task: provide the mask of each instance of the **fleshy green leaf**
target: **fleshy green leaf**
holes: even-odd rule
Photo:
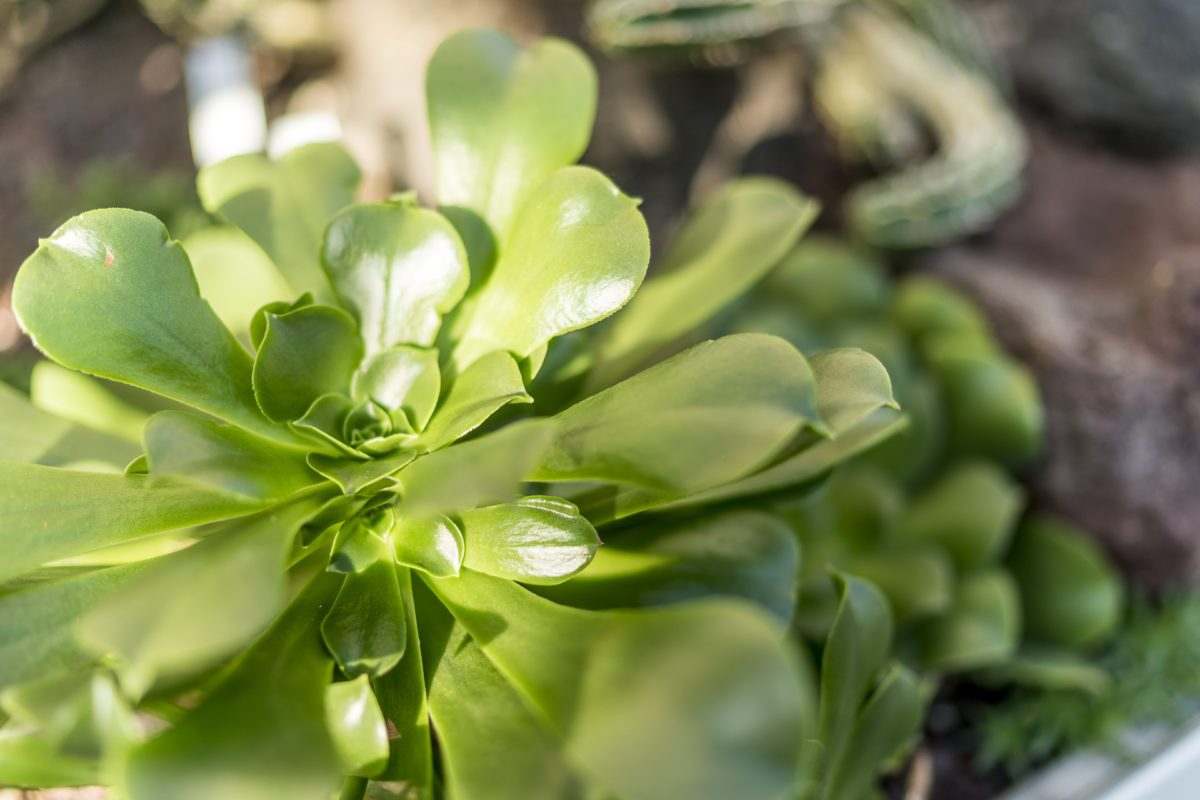
[[[566,583],[538,591],[559,603],[594,609],[657,606],[717,595],[740,597],[755,602],[786,623],[793,613],[800,553],[794,534],[778,517],[755,511],[735,511],[681,523],[647,522],[609,536],[590,564]],[[472,543],[468,532],[468,567]]]
[[[886,596],[898,622],[903,623],[916,618],[946,611],[953,601],[955,570],[954,564],[941,548],[935,546],[925,547],[918,546],[901,548],[877,548],[853,556],[846,561],[848,570],[876,585]]]
[[[517,497],[519,486],[553,436],[553,424],[544,420],[530,420],[516,423],[484,436],[421,457],[405,469],[400,478],[404,491],[402,513],[416,515],[459,511],[489,502],[503,502]]]
[[[823,796],[826,800],[861,800],[876,782],[880,766],[918,733],[923,719],[924,709],[918,679],[912,671],[900,665],[894,665],[862,709],[841,758],[832,761]]]
[[[426,693],[426,682],[422,659],[431,634],[423,618],[418,626],[411,570],[397,568],[396,575],[400,588],[408,632],[406,655],[394,669],[375,681],[375,691],[382,711],[387,722],[391,744],[388,765],[377,778],[396,788],[399,795],[406,800],[406,791],[414,796],[413,800],[430,800],[433,782],[432,747]],[[436,604],[426,595],[423,608]]]
[[[464,557],[464,540],[462,532],[454,521],[442,515],[406,515],[398,516],[391,533],[391,539],[396,559],[400,563],[420,570],[435,577],[458,576]]]
[[[135,211],[113,209],[88,212],[65,223],[23,264],[14,284],[13,307],[23,327],[42,351],[68,368],[141,386],[273,439],[283,432],[266,422],[253,398],[250,357],[198,293],[198,287],[185,253],[153,216]]]
[[[634,200],[623,195],[604,175],[588,167],[564,167],[539,184],[513,220],[512,230],[488,279],[469,301],[453,360],[459,371],[493,350],[506,350],[523,359],[554,337],[596,322],[622,307],[642,282],[650,258],[647,226]]]
[[[492,663],[460,624],[454,624],[452,630],[441,634],[446,637],[444,653],[432,675],[429,702],[443,760],[448,797],[486,797],[490,800],[575,800],[583,794],[565,757],[560,739]],[[445,626],[454,623],[446,614]],[[433,627],[423,621],[422,630]]]
[[[361,571],[348,573],[337,597],[321,625],[323,639],[344,673],[351,678],[362,676],[376,678],[391,671],[404,655],[407,636],[406,614],[397,580],[395,564],[389,559],[379,559]]]
[[[39,409],[30,402],[29,398],[6,384],[0,383],[0,454],[12,461],[44,464],[50,466],[63,466],[82,461],[90,462],[103,461],[117,467],[137,456],[139,448],[126,441],[72,423],[67,420]]]
[[[1007,560],[1020,592],[1026,633],[1047,642],[1070,648],[1088,648],[1101,642],[1112,634],[1120,621],[1125,601],[1123,584],[1119,575],[1095,541],[1078,529],[1047,517],[1033,517],[1021,526]]]
[[[0,549],[5,553],[0,563],[0,580],[18,576],[40,565],[152,534],[242,516],[264,508],[266,504],[190,486],[164,484],[151,486],[146,477],[79,472],[0,461],[0,484],[6,488],[0,499],[0,513],[5,521],[0,533]]]
[[[199,230],[182,239],[181,243],[191,261],[202,297],[206,299],[229,330],[248,342],[250,322],[258,309],[267,304],[288,297],[292,293],[282,275],[263,250],[241,230],[228,226],[214,226]]]
[[[814,379],[803,357],[782,339],[756,334],[740,334],[700,344],[579,403],[556,416],[556,437],[531,477],[535,480],[597,480],[631,484],[655,491],[687,493],[710,488],[741,477],[766,463],[807,424],[818,424]]]
[[[817,406],[820,417],[832,433],[847,430],[881,407],[899,408],[893,397],[890,377],[877,358],[863,350],[856,348],[840,348],[816,354],[808,360],[817,386]]]
[[[166,411],[153,416],[144,431],[148,472],[153,478],[170,477],[207,486],[258,500],[281,500],[319,482],[320,478],[306,466],[304,451],[297,449],[285,449],[241,429],[182,412]]]
[[[0,591],[0,689],[39,677],[80,668],[92,658],[79,644],[74,634],[73,625],[78,618],[145,569],[146,563],[136,563],[88,572],[80,575]]]
[[[427,449],[436,450],[456,440],[478,427],[500,408],[512,402],[529,402],[533,399],[526,393],[519,366],[511,354],[504,351],[495,351],[476,360],[457,377],[430,420],[420,441]]]
[[[960,464],[943,474],[938,481],[914,500],[901,521],[899,535],[908,541],[936,544],[944,548],[959,570],[966,570],[994,563],[1008,547],[1024,502],[1023,491],[1004,471],[987,462],[975,461]]]
[[[329,298],[330,292],[318,256],[325,226],[337,212],[352,202],[361,176],[357,166],[340,145],[319,143],[296,148],[274,162],[258,154],[237,156],[202,170],[197,181],[198,194],[207,210],[228,220],[243,230],[266,252],[288,282],[294,295],[309,291],[319,298]]]
[[[364,361],[352,378],[352,394],[357,401],[371,399],[392,411],[402,411],[417,431],[424,430],[428,424],[438,400],[441,385],[437,351],[401,345],[387,349]]]
[[[41,361],[35,365],[31,376],[30,397],[33,404],[42,410],[87,427],[137,444],[141,444],[142,430],[148,418],[147,413],[130,405],[116,396],[98,381],[80,373],[69,370],[51,361]]]
[[[922,660],[931,668],[948,671],[956,671],[991,666],[1010,658],[1016,650],[1022,627],[1022,614],[1017,588],[1008,573],[997,568],[961,576],[956,591],[954,603],[946,613],[922,625],[918,632]]]
[[[496,239],[504,238],[509,222],[530,189],[559,168],[573,163],[582,155],[590,137],[597,95],[597,80],[590,62],[575,46],[559,39],[542,39],[528,49],[520,49],[509,37],[496,31],[470,30],[453,35],[440,45],[427,66],[426,91],[437,169],[438,204],[468,211],[488,225]]]
[[[633,613],[584,611],[562,607],[531,594],[511,582],[464,570],[459,578],[426,582],[482,647],[488,658],[534,702],[558,733],[566,738],[566,749],[578,767],[611,794],[630,800],[775,800],[793,784],[800,745],[801,679],[794,660],[781,646],[779,629],[751,606],[736,601],[713,600]]]
[[[345,420],[358,404],[348,396],[338,393],[332,393],[317,397],[300,418],[289,423],[289,427],[298,434],[324,446],[341,457],[361,461],[369,457],[342,440]]]
[[[138,576],[101,601],[81,619],[77,629],[82,640],[95,654],[114,658],[124,690],[138,697],[162,678],[173,680],[217,663],[264,631],[285,603],[284,560],[293,534],[316,510],[313,503],[300,503],[240,522],[234,528],[217,531],[195,545],[159,559]]]
[[[1020,651],[1011,659],[972,675],[972,681],[986,686],[1015,684],[1052,691],[1081,691],[1100,697],[1112,687],[1113,677],[1091,658],[1074,651],[1039,645],[1023,645]]]
[[[377,774],[386,766],[388,758],[388,741],[384,718],[366,675],[361,675],[354,680],[329,684],[325,690],[325,710],[331,736],[343,769],[348,775],[369,776]]]
[[[342,311],[330,307],[309,305],[283,313],[265,311],[266,327],[253,367],[253,385],[258,404],[268,418],[280,422],[300,419],[319,396],[349,390],[351,377],[362,359],[363,345],[352,319]]]
[[[368,357],[400,344],[427,346],[434,342],[442,316],[456,306],[468,287],[469,276],[466,252],[452,225],[437,212],[404,203],[355,205],[335,217],[326,231],[321,253],[322,265],[343,307],[357,319]]]
[[[553,497],[529,496],[510,504],[483,507],[462,512],[461,517],[466,550],[463,565],[478,572],[531,584],[557,584],[576,574],[588,564],[600,543],[595,530],[570,502]]]
[[[890,651],[893,632],[891,612],[883,595],[874,585],[855,576],[833,573],[834,581],[839,597],[838,610],[825,644],[822,658],[819,719],[819,738],[826,751],[828,762],[833,768],[850,753],[849,748],[860,706]]]
[[[345,494],[353,494],[369,487],[390,480],[391,476],[413,461],[419,455],[417,451],[402,449],[390,454],[369,460],[332,457],[317,453],[310,454],[306,460],[310,468],[325,476],[339,485]]]
[[[818,205],[781,180],[757,177],[737,180],[726,185],[689,216],[652,277],[605,332],[596,370],[589,379],[590,386],[605,386],[626,374],[661,348],[705,322],[758,281],[783,256],[817,215]]]
[[[340,582],[337,575],[321,572],[315,578],[198,707],[177,724],[134,750],[128,765],[128,794],[132,800],[197,800],[220,797],[224,800],[328,800],[343,783],[338,757],[327,726],[325,694],[333,663],[321,644],[317,626]]]

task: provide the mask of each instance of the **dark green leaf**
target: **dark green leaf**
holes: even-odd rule
[[[363,345],[352,319],[344,312],[330,307],[310,305],[279,314],[264,310],[266,327],[253,367],[253,385],[258,404],[268,418],[280,422],[300,419],[319,396],[349,390],[351,377],[362,359]]]
[[[274,163],[261,155],[237,156],[202,170],[197,181],[198,191],[206,210],[228,220],[243,230],[269,255],[286,279],[295,295],[308,291],[324,300],[330,296],[328,285],[320,267],[318,255],[325,226],[337,212],[352,202],[361,176],[356,164],[339,144],[318,143],[296,148]]]
[[[200,296],[191,267],[180,245],[168,240],[166,229],[153,216],[135,211],[113,209],[89,212],[66,222],[23,264],[14,284],[13,307],[24,328],[43,352],[67,367],[139,386],[192,406],[272,439],[284,433],[264,419],[255,402],[251,385],[251,358]]]
[[[348,573],[337,597],[321,625],[322,638],[344,673],[351,678],[362,676],[376,678],[393,669],[405,653],[407,633],[406,614],[397,580],[395,564],[389,558],[377,560],[361,571]]]
[[[490,506],[464,511],[461,515],[466,552],[463,565],[478,572],[531,584],[559,584],[584,568],[592,558],[600,542],[595,530],[570,502],[553,497],[527,496],[511,504]]]
[[[327,229],[321,253],[322,265],[343,307],[357,319],[368,357],[400,344],[427,346],[434,342],[442,317],[460,301],[467,288],[469,277],[466,252],[452,225],[437,212],[402,203],[355,205],[336,216]]]

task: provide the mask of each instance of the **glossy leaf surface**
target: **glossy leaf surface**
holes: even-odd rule
[[[405,203],[355,205],[335,217],[327,228],[321,254],[323,267],[341,303],[357,321],[369,356],[400,344],[427,346],[434,342],[442,315],[452,309],[466,292],[469,276],[466,252],[452,225],[436,212]]]
[[[384,719],[366,674],[352,680],[330,684],[325,688],[325,708],[328,727],[343,770],[349,775],[370,776],[377,774],[386,766],[388,758],[388,739]]]
[[[363,355],[363,346],[352,319],[342,311],[330,307],[309,305],[282,313],[264,311],[266,326],[253,366],[253,383],[256,400],[266,417],[278,422],[300,419],[319,396],[349,389],[351,376],[358,367]]]
[[[352,378],[352,395],[359,401],[370,399],[393,411],[403,411],[407,420],[419,431],[426,427],[437,403],[441,386],[436,350],[405,346],[401,345],[389,348],[366,360]]]
[[[478,427],[500,408],[512,402],[528,402],[532,399],[526,392],[520,369],[515,358],[506,351],[495,351],[478,359],[458,375],[432,417],[420,440],[429,450],[435,450],[451,443]]]
[[[22,325],[40,349],[64,366],[131,384],[156,392],[267,436],[278,435],[259,412],[250,384],[251,359],[200,295],[186,255],[157,219],[141,212],[113,209],[89,212],[64,223],[23,265],[14,284],[13,307]]]
[[[462,512],[461,517],[466,550],[463,565],[478,572],[530,584],[555,584],[566,580],[588,564],[600,543],[595,530],[571,503],[554,497],[528,496],[510,504],[483,507]]]
[[[348,573],[334,602],[321,624],[321,634],[327,646],[344,673],[351,678],[362,676],[376,678],[393,669],[405,653],[408,631],[406,614],[396,573],[396,566],[389,558],[377,560],[361,571]]]

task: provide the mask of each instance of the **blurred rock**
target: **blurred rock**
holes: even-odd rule
[[[1184,0],[972,0],[995,31],[1000,28],[1021,95],[1036,102],[1050,114],[1130,148],[1145,152],[1200,150],[1200,60],[1195,56],[1200,38],[1200,1]]]
[[[1037,127],[1025,201],[986,238],[928,256],[924,266],[971,292],[989,311],[1006,343],[1036,371],[1048,405],[1048,451],[1033,480],[1041,504],[1094,531],[1142,585],[1156,588],[1200,577],[1200,159],[1136,162],[1067,142]]]

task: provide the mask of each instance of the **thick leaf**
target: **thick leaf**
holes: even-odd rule
[[[893,397],[891,382],[888,373],[876,357],[858,348],[841,348],[816,354],[808,360],[817,386],[817,406],[820,417],[832,434],[849,429],[880,407],[899,408]]]
[[[418,626],[411,571],[399,568],[396,573],[401,593],[408,633],[406,655],[394,669],[375,681],[375,691],[389,731],[390,755],[387,767],[376,777],[392,786],[403,800],[428,800],[432,796],[433,774],[429,716],[426,699],[426,683],[422,660],[429,633],[424,618]],[[427,595],[425,606],[435,605]]]
[[[766,463],[807,424],[818,424],[815,385],[806,361],[785,341],[765,335],[742,334],[700,344],[573,406],[555,417],[556,437],[531,477],[535,480],[596,480],[630,484],[654,491],[685,494],[713,487],[737,479]]]
[[[42,351],[66,367],[139,386],[192,406],[271,438],[279,438],[281,431],[268,423],[255,404],[251,383],[251,358],[201,297],[186,255],[156,218],[140,212],[112,209],[89,212],[66,222],[23,265],[14,283],[13,306],[22,326]]]
[[[101,600],[78,624],[79,637],[95,654],[113,659],[125,691],[136,698],[161,679],[177,679],[213,665],[232,654],[266,629],[285,603],[284,562],[293,534],[317,510],[313,502],[305,502],[256,516],[229,529],[217,531],[195,545],[161,558],[117,591]]]
[[[1003,470],[988,462],[974,461],[960,464],[947,471],[938,481],[915,499],[901,520],[899,535],[907,541],[936,544],[942,547],[953,560],[957,569],[966,570],[995,563],[1008,547],[1024,502],[1024,492]]]
[[[922,275],[908,278],[900,283],[897,288],[893,305],[895,319],[911,338],[919,342],[929,335],[948,334],[971,337],[989,337],[989,327],[986,317],[972,302],[959,292],[940,280]]]
[[[237,663],[218,686],[180,722],[135,750],[128,763],[128,794],[131,800],[199,800],[218,797],[224,800],[329,800],[343,782],[338,758],[326,721],[325,694],[333,664],[322,645],[317,627],[341,579],[331,573],[319,573],[276,622]]]
[[[531,594],[512,583],[465,570],[458,579],[426,581],[502,672],[524,691],[566,741],[566,751],[583,772],[611,794],[630,800],[775,800],[793,784],[800,744],[801,693],[795,660],[780,645],[778,628],[752,607],[732,600],[712,600],[648,612],[590,612],[562,607]]]
[[[363,345],[352,319],[342,311],[330,307],[309,305],[281,314],[265,311],[266,327],[253,367],[253,388],[258,403],[266,417],[279,422],[300,419],[319,396],[349,390],[351,377],[363,358]]]
[[[755,511],[734,511],[683,523],[669,524],[659,521],[639,525],[608,537],[590,564],[570,581],[538,592],[566,605],[596,609],[657,606],[717,595],[741,597],[756,603],[786,623],[793,613],[800,553],[794,533],[778,517]],[[470,567],[471,540],[468,530],[468,563]]]
[[[1074,651],[1039,645],[1023,645],[1015,657],[1001,664],[987,668],[972,675],[972,681],[987,686],[1006,686],[1013,684],[1051,691],[1084,691],[1100,698],[1111,688],[1114,677],[1097,664],[1093,658]]]
[[[833,573],[834,581],[839,597],[839,606],[822,654],[819,720],[819,739],[824,747],[831,770],[850,753],[849,749],[861,704],[890,651],[893,632],[891,612],[883,595],[874,585],[855,576]]]
[[[327,229],[321,252],[322,265],[341,303],[358,322],[368,357],[399,344],[427,346],[433,343],[443,314],[455,307],[467,289],[469,278],[466,252],[452,225],[436,212],[406,203],[355,205],[335,217]]]
[[[898,623],[904,623],[916,618],[946,611],[953,601],[955,574],[954,562],[937,546],[923,547],[898,548],[883,547],[852,556],[847,560],[847,570],[875,584],[887,598]]]
[[[886,263],[874,251],[825,234],[809,234],[763,282],[756,296],[785,302],[793,313],[818,324],[824,325],[866,315],[881,316],[888,302],[889,289]]]
[[[353,679],[360,676],[376,678],[393,669],[405,653],[407,635],[406,614],[396,573],[396,565],[389,559],[379,559],[361,571],[348,573],[335,601],[321,624],[321,633],[326,645],[345,674]]]
[[[346,495],[353,494],[369,487],[391,480],[391,476],[413,461],[419,453],[413,450],[399,450],[393,453],[366,461],[355,459],[332,457],[317,453],[310,454],[307,458],[307,463],[311,468],[338,484]]]
[[[1007,560],[1020,592],[1026,633],[1038,639],[1069,648],[1086,648],[1100,643],[1112,635],[1121,618],[1125,600],[1124,586],[1119,575],[1095,541],[1078,529],[1050,518],[1037,516],[1022,524]]]
[[[519,365],[511,354],[504,351],[495,351],[475,361],[457,377],[437,409],[419,441],[428,449],[435,450],[453,442],[478,427],[500,408],[512,402],[529,402],[533,399],[526,393]]]
[[[350,775],[369,776],[377,774],[386,766],[388,759],[388,740],[384,718],[366,675],[361,675],[356,679],[327,685],[325,692],[325,710],[330,733],[344,772]]]
[[[912,671],[900,665],[894,665],[882,681],[862,710],[842,757],[832,762],[823,796],[824,800],[861,800],[876,782],[881,765],[898,751],[918,733],[925,714],[918,678]]]
[[[417,515],[405,514],[398,517],[390,535],[396,560],[401,564],[417,569],[434,577],[444,577],[457,576],[463,563],[465,547],[463,533],[454,521],[440,514],[430,514]]]
[[[511,504],[490,506],[464,511],[461,518],[466,550],[463,565],[478,572],[531,584],[556,584],[564,581],[584,568],[592,558],[600,542],[595,530],[570,502],[553,497],[527,496]]]
[[[289,427],[298,434],[321,445],[332,454],[358,461],[365,460],[370,457],[343,441],[346,419],[358,405],[352,398],[340,393],[332,393],[317,397],[301,417],[289,423]]]
[[[596,370],[589,378],[589,385],[600,388],[625,375],[664,346],[701,325],[751,287],[782,258],[817,215],[818,204],[800,194],[788,184],[772,178],[756,177],[732,181],[689,216],[651,278],[605,332]]]
[[[92,658],[75,638],[73,627],[78,618],[145,569],[146,563],[136,563],[98,570],[75,576],[0,591],[0,689],[37,678],[65,671],[77,671]]]
[[[116,467],[125,463],[137,456],[139,448],[126,441],[74,424],[67,420],[39,409],[31,403],[29,398],[6,384],[0,382],[0,453],[8,460],[29,463],[39,463],[51,466],[64,466],[79,462],[106,462]]]
[[[649,261],[649,235],[636,201],[624,195],[601,173],[586,167],[569,167],[559,170],[536,187],[513,221],[513,228],[488,279],[470,300],[453,359],[458,372],[492,350],[506,350],[521,358],[531,355],[555,336],[598,322],[624,305],[640,285]]]
[[[307,291],[323,299],[330,296],[328,284],[320,267],[318,255],[326,225],[337,212],[352,202],[361,174],[353,161],[340,145],[320,143],[296,148],[274,163],[261,155],[238,156],[202,170],[197,181],[198,194],[207,210],[228,220],[243,230],[266,252],[297,295]]]
[[[35,365],[31,376],[30,397],[33,404],[42,410],[87,427],[137,444],[141,444],[142,430],[148,418],[147,413],[130,405],[116,396],[98,381],[83,374],[66,369],[51,361],[42,361]]]
[[[0,533],[0,548],[5,556],[0,562],[0,580],[18,576],[40,565],[152,534],[241,516],[262,509],[266,504],[190,486],[164,484],[151,486],[146,477],[78,472],[0,461],[0,484],[6,488],[0,499],[0,515],[5,521]]]
[[[559,39],[543,39],[524,51],[501,32],[468,29],[445,40],[434,54],[427,68],[426,89],[430,123],[437,165],[438,204],[470,211],[488,225],[497,239],[504,237],[509,221],[530,189],[559,168],[573,163],[582,155],[590,137],[598,89],[595,73],[587,58],[576,47]]]
[[[441,627],[453,626],[453,630],[438,633],[445,637],[444,652],[431,675],[429,705],[443,761],[448,798],[486,797],[490,800],[580,800],[583,794],[563,752],[562,741],[491,662],[463,627],[447,615]],[[422,631],[433,627],[422,618]]]
[[[956,589],[955,600],[948,612],[922,625],[918,632],[922,659],[930,668],[948,671],[956,671],[993,666],[1011,657],[1016,650],[1021,633],[1022,611],[1017,588],[1008,573],[998,568],[962,576]]]
[[[146,464],[152,478],[169,477],[214,488],[256,500],[281,500],[320,481],[320,477],[307,468],[303,450],[282,447],[238,428],[182,412],[166,411],[153,416],[145,429]]]
[[[215,226],[201,229],[180,240],[192,263],[201,294],[228,328],[245,341],[249,341],[249,326],[257,310],[266,304],[289,297],[292,293],[282,275],[262,249],[240,230],[229,226]]]
[[[544,420],[530,420],[516,423],[476,439],[423,456],[406,468],[399,476],[405,492],[401,511],[406,514],[448,513],[468,509],[487,502],[503,502],[517,497],[519,487],[553,436],[553,424]]]
[[[366,360],[352,378],[352,395],[359,401],[370,399],[392,411],[402,411],[415,430],[423,430],[427,425],[437,403],[441,386],[436,350],[399,345],[389,348]]]

